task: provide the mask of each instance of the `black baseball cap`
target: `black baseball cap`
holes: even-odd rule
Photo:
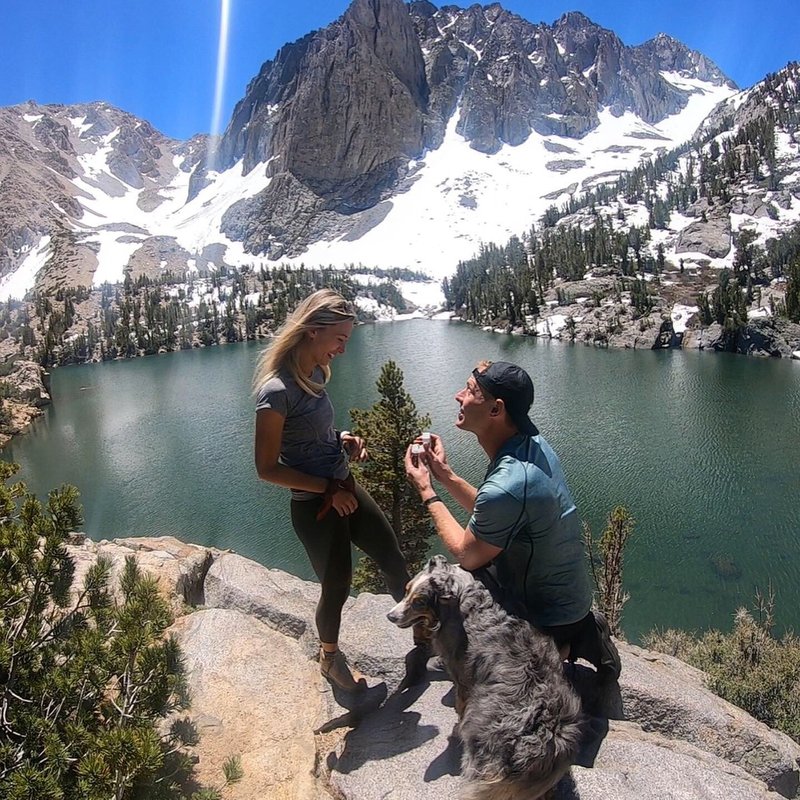
[[[494,398],[503,400],[507,413],[520,432],[533,436],[540,434],[538,429],[527,415],[534,401],[534,388],[532,380],[526,371],[515,364],[500,361],[492,363],[485,371],[473,370],[472,374],[479,386]]]

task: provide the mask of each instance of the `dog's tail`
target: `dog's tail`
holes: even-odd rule
[[[469,784],[462,796],[463,800],[538,800],[546,795],[568,771],[570,764],[566,762],[562,769],[556,770],[534,780],[530,779],[508,780],[492,783],[479,781]]]
[[[469,786],[464,796],[465,800],[537,800],[544,797],[561,779],[569,770],[578,751],[584,727],[584,721],[577,696],[573,695],[569,699],[574,702],[565,702],[565,710],[573,711],[562,722],[551,743],[550,757],[539,764],[539,769],[532,769],[526,774],[492,780],[475,779]]]

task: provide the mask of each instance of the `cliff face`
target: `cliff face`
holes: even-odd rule
[[[227,756],[241,753],[245,779],[229,790],[237,800],[256,800],[279,795],[318,800],[323,797],[378,800],[390,786],[394,796],[439,800],[460,796],[465,787],[461,779],[451,685],[444,673],[430,668],[427,682],[401,693],[395,693],[404,674],[404,656],[411,646],[411,636],[385,621],[393,602],[387,595],[360,594],[345,605],[342,645],[351,661],[368,676],[370,687],[358,705],[332,693],[313,662],[318,646],[312,627],[319,586],[261,566],[232,553],[184,544],[172,538],[126,539],[96,543],[77,537],[69,552],[76,560],[78,581],[99,554],[111,560],[118,573],[126,555],[134,554],[141,568],[155,575],[180,617],[173,627],[185,657],[194,702],[189,715],[199,722],[201,738],[196,748],[201,777],[213,782]],[[578,762],[555,790],[558,800],[637,800],[665,796],[681,800],[761,800],[800,797],[800,746],[704,689],[704,674],[676,660],[619,642],[624,669],[618,686],[598,693],[590,669],[577,665],[571,677],[589,715],[586,741]]]
[[[51,402],[49,390],[49,376],[41,366],[34,362],[20,359],[13,362],[9,368],[5,368],[3,376],[0,380],[3,384],[5,397],[0,400],[0,450],[4,447],[15,434],[24,432],[33,420],[42,415],[42,408]]]

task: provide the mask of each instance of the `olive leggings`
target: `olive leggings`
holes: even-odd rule
[[[387,519],[375,502],[363,488],[356,483],[355,495],[359,506],[353,514],[341,517],[332,507],[320,522],[315,519],[322,502],[322,496],[309,500],[291,500],[292,525],[308,554],[315,573],[321,584],[321,595],[316,611],[316,623],[320,641],[328,643],[337,643],[339,636],[342,609],[350,591],[352,576],[351,542],[376,562],[383,575],[390,593],[398,601],[403,597],[409,574],[395,534]]]

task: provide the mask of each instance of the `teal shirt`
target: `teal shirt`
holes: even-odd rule
[[[489,467],[485,478],[478,491],[469,527],[477,537],[504,550],[494,560],[499,580],[515,601],[527,609],[529,621],[538,626],[567,625],[581,620],[591,609],[591,591],[580,521],[557,456],[543,437],[518,434],[507,441]]]

